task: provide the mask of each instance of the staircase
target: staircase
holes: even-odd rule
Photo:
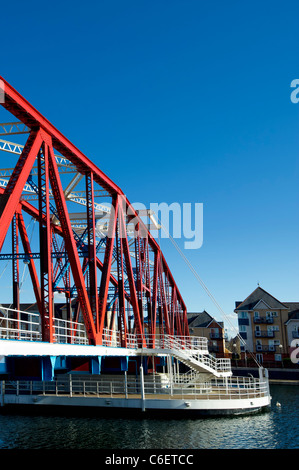
[[[192,354],[185,353],[185,351],[177,350],[172,350],[171,355],[187,366],[191,369],[198,372],[209,372],[216,377],[223,377],[232,375],[230,360],[228,359],[218,359],[209,354],[208,355]]]
[[[211,355],[206,348],[202,346],[201,341],[198,342],[199,346],[197,346],[194,336],[191,341],[183,341],[176,337],[175,336],[165,335],[163,339],[163,343],[157,343],[154,349],[147,350],[153,355],[164,353],[165,355],[169,355],[177,359],[191,369],[197,372],[209,372],[215,377],[227,377],[232,375],[231,367],[231,363],[229,359],[218,359]],[[145,350],[142,350],[144,355]],[[202,338],[197,339],[201,340]]]

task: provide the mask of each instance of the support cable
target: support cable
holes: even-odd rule
[[[235,332],[241,343],[246,347],[246,342],[241,336],[237,330],[216,300],[212,294],[202,280],[190,262],[186,257],[173,238],[167,230],[159,219],[158,219],[161,226],[164,231],[173,244],[176,249],[183,259],[189,268],[196,278],[199,283],[210,298],[222,315],[227,321]],[[254,360],[259,367],[263,367],[262,366],[253,354],[249,350],[248,353]]]

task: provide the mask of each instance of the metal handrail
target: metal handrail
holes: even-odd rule
[[[3,395],[8,394],[20,395],[24,394],[35,395],[44,395],[53,394],[57,396],[79,396],[88,397],[123,396],[127,398],[133,398],[137,395],[141,395],[141,387],[139,379],[127,377],[126,380],[116,380],[112,381],[107,379],[90,380],[74,379],[72,376],[69,380],[45,381],[40,382],[36,381],[3,381],[2,390]],[[214,379],[209,382],[192,384],[192,387],[188,387],[184,384],[180,384],[170,381],[166,384],[147,380],[144,381],[144,391],[145,397],[154,396],[158,398],[179,398],[200,399],[204,398],[209,400],[220,399],[235,399],[264,397],[269,394],[267,382],[262,380],[243,377],[235,377],[227,379]]]

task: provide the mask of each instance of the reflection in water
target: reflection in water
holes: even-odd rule
[[[269,412],[248,416],[178,420],[170,419],[136,419],[66,416],[44,416],[0,415],[0,448],[5,449],[111,449],[271,449],[279,448],[284,449],[299,448],[299,388],[295,386],[276,386],[271,388],[272,398],[272,406]],[[281,402],[281,407],[276,406],[277,401]]]

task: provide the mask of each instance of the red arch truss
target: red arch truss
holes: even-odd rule
[[[156,334],[189,336],[186,307],[161,250],[142,215],[132,207],[122,190],[14,89],[2,78],[4,88],[4,98],[2,106],[20,121],[12,125],[23,125],[21,134],[28,132],[28,138],[19,153],[18,161],[0,189],[0,249],[2,254],[8,238],[7,233],[11,232],[11,257],[13,265],[13,305],[19,310],[19,260],[27,256],[32,286],[41,319],[43,341],[55,342],[54,316],[54,292],[64,293],[68,303],[70,320],[81,318],[84,323],[89,344],[102,345],[105,329],[118,330],[122,346],[126,347],[129,335],[134,333],[142,346],[153,347]],[[23,218],[28,215],[38,222],[40,236],[32,248]],[[96,202],[101,196],[106,204]],[[73,212],[74,207],[80,207],[80,212]]]

